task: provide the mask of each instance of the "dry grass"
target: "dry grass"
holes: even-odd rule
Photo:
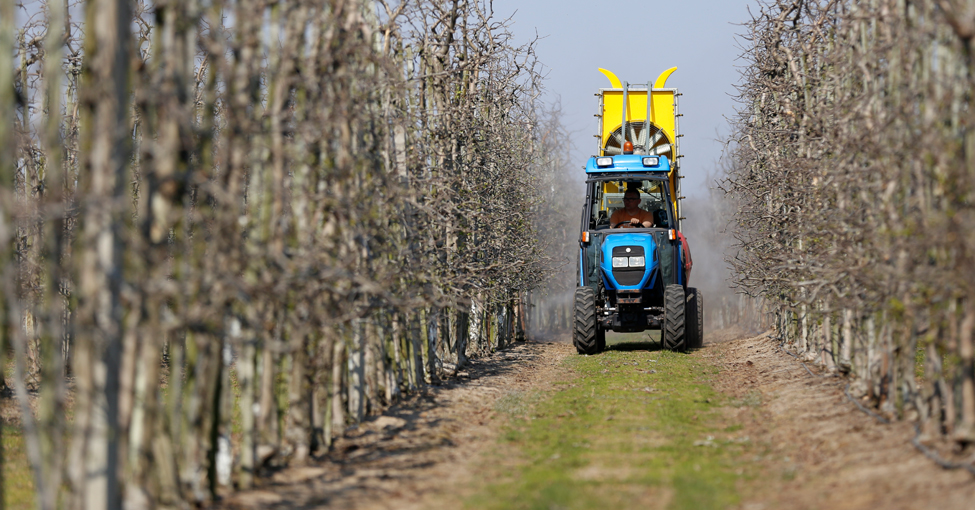
[[[25,443],[20,424],[20,413],[16,400],[11,396],[0,396],[0,423],[2,423],[2,452],[3,458],[2,469],[4,496],[4,505],[6,509],[29,509],[34,508],[34,486],[26,451]]]

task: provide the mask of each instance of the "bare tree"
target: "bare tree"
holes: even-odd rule
[[[0,74],[0,147],[2,163],[0,222],[3,340],[15,348],[17,390],[41,507],[55,508],[62,485],[72,508],[201,504],[234,487],[249,487],[268,467],[302,462],[327,451],[334,436],[410,391],[435,383],[474,357],[525,337],[524,297],[563,264],[567,225],[551,205],[568,201],[566,191],[553,185],[565,159],[557,114],[544,114],[533,44],[514,46],[507,21],[495,19],[490,3],[441,0],[395,4],[354,0],[278,2],[169,0],[152,4],[93,0],[80,4],[55,3],[17,31],[3,2],[1,41],[4,66],[17,72]],[[39,413],[31,414],[31,389],[40,389]],[[71,19],[84,6],[85,24]],[[66,377],[74,378],[69,400]],[[239,415],[240,433],[230,425]]]
[[[765,3],[747,26],[748,65],[744,70],[732,149],[734,165],[723,185],[738,208],[735,218],[736,251],[729,261],[736,267],[739,290],[764,297],[777,319],[780,336],[808,359],[851,375],[853,392],[866,396],[885,414],[919,420],[929,439],[943,434],[966,446],[975,440],[975,385],[972,349],[973,307],[971,227],[973,120],[970,111],[973,70],[970,50],[972,7],[961,2],[845,1],[794,0]]]

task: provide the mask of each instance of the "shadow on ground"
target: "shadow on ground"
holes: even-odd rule
[[[606,340],[607,350],[624,351],[638,351],[642,350],[651,351],[657,351],[661,349],[660,338],[659,331],[646,331],[637,333],[626,333],[606,332]]]
[[[427,493],[438,490],[451,473],[437,473],[439,465],[447,465],[465,456],[474,444],[493,434],[491,419],[495,412],[495,403],[499,398],[517,391],[519,383],[529,382],[545,343],[531,341],[517,343],[486,358],[471,360],[470,364],[435,385],[430,385],[384,412],[346,430],[337,438],[328,453],[309,462],[304,466],[286,468],[262,478],[257,489],[235,493],[218,506],[231,509],[389,508],[390,502],[416,503]]]

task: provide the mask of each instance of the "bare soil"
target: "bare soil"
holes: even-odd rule
[[[229,509],[282,508],[377,509],[402,509],[457,508],[469,494],[485,449],[495,446],[501,418],[497,417],[496,404],[501,398],[547,390],[552,382],[563,377],[560,370],[561,360],[576,352],[569,342],[521,342],[486,359],[474,360],[455,376],[411,399],[396,405],[383,414],[345,432],[335,443],[326,460],[308,466],[289,468],[275,474],[258,490],[235,493],[223,503]]]
[[[709,335],[710,344],[691,355],[722,368],[711,384],[729,396],[730,405],[721,409],[729,424],[741,424],[740,436],[748,436],[762,454],[742,461],[759,467],[760,477],[741,481],[742,510],[781,509],[916,509],[920,508],[969,509],[975,505],[975,478],[964,471],[945,471],[916,451],[910,443],[914,428],[908,423],[881,425],[859,410],[844,395],[840,378],[813,375],[765,336],[738,339],[733,331]],[[308,466],[288,468],[263,481],[259,489],[234,494],[220,505],[229,509],[274,508],[332,508],[339,509],[408,508],[458,508],[475,487],[484,485],[482,462],[499,462],[497,436],[507,415],[497,411],[500,398],[550,389],[554,382],[572,377],[559,367],[566,356],[576,355],[566,335],[552,342],[523,342],[490,358],[475,361],[457,376],[344,433],[336,442],[328,457]]]
[[[913,426],[906,422],[884,425],[859,410],[844,393],[845,381],[838,377],[821,377],[812,366],[813,376],[796,360],[780,349],[775,342],[763,336],[710,345],[698,354],[723,368],[714,382],[717,389],[748,405],[726,409],[728,416],[744,424],[744,433],[766,448],[761,463],[766,471],[760,483],[743,488],[744,509],[753,510],[779,508],[802,509],[975,509],[975,477],[963,470],[944,470],[918,452],[909,441],[914,435]]]

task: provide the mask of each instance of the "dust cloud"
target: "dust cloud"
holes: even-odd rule
[[[530,339],[538,341],[549,341],[568,340],[572,318],[571,314],[574,291],[577,284],[578,245],[582,206],[585,195],[585,173],[579,168],[580,164],[564,159],[560,167],[553,174],[553,180],[547,190],[550,194],[539,197],[548,213],[544,224],[536,225],[540,245],[549,259],[547,276],[542,285],[528,293],[527,305],[527,331]]]
[[[728,202],[721,190],[711,187],[705,196],[692,196],[682,200],[682,214],[685,218],[682,224],[682,230],[687,238],[692,256],[693,264],[689,285],[698,288],[704,297],[706,330],[723,332],[724,336],[749,336],[758,334],[767,328],[761,301],[736,292],[732,284],[732,273],[727,260],[734,255],[735,241],[731,233],[731,224],[734,214],[733,205]]]

